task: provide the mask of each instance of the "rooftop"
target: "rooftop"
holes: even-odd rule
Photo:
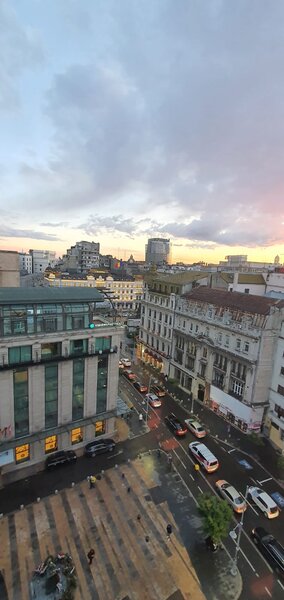
[[[145,275],[145,281],[152,281],[160,283],[177,284],[183,284],[190,283],[196,280],[207,277],[208,273],[199,271],[186,271],[188,272],[183,272],[171,274],[163,273],[151,272]]]
[[[197,301],[226,308],[233,310],[237,310],[253,314],[268,315],[270,312],[271,307],[284,308],[284,301],[276,299],[237,292],[232,292],[216,289],[209,288],[205,286],[201,286],[185,294],[182,296],[190,300]]]
[[[252,284],[257,285],[257,284],[261,285],[265,285],[265,281],[262,274],[254,273],[239,273],[238,278],[238,283],[241,284]]]
[[[14,288],[0,288],[0,304],[13,304],[52,303],[62,303],[95,302],[101,302],[105,299],[102,293],[95,288],[80,288],[72,287],[68,288],[36,287],[25,288],[21,287],[17,288],[13,287]]]

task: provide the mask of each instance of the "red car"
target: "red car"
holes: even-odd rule
[[[165,417],[165,421],[168,426],[173,432],[177,437],[184,436],[185,436],[187,432],[187,428],[184,423],[183,423],[172,413]]]
[[[151,385],[151,390],[154,394],[160,398],[165,396],[166,394],[165,390],[159,386],[157,385],[153,385],[152,387]]]
[[[138,381],[135,381],[134,386],[140,393],[146,393],[148,390],[147,386]]]
[[[124,369],[123,374],[128,380],[133,382],[136,381],[136,375],[130,370],[125,370]]]

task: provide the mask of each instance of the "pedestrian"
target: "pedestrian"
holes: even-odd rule
[[[139,422],[142,422],[143,421],[143,417],[142,413],[139,413]]]
[[[168,457],[167,461],[168,460],[169,469],[171,470],[172,466],[172,459],[173,461],[172,456],[173,455],[169,454]]]
[[[94,476],[90,476],[89,479],[89,488],[92,489],[95,485],[96,481],[96,477]]]
[[[159,459],[161,456],[161,452],[160,447],[157,451],[157,455]]]
[[[148,543],[150,539],[148,535],[145,536],[145,541]]]
[[[94,557],[95,555],[95,550],[92,548],[91,548],[88,553],[87,556],[89,561],[89,565],[91,565]]]
[[[125,477],[125,474],[123,472],[121,475],[122,479],[126,478]]]
[[[166,530],[167,532],[167,539],[170,540],[170,537],[172,533],[172,528],[171,524],[167,524]]]
[[[129,487],[128,485],[127,492],[130,493],[131,489],[130,485]]]
[[[141,516],[139,513],[137,516],[137,521],[140,522],[141,520]]]

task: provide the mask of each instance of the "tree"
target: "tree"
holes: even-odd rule
[[[199,510],[203,523],[203,528],[206,535],[211,537],[212,540],[217,544],[219,544],[223,538],[227,537],[229,531],[229,527],[232,517],[233,512],[232,510],[225,500],[222,500],[217,497],[210,494],[203,494],[198,498],[199,506]]]

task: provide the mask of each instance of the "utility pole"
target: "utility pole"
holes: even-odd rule
[[[233,576],[236,576],[238,572],[237,565],[238,558],[238,554],[240,549],[240,543],[241,535],[243,527],[244,517],[245,511],[243,511],[240,522],[233,531],[229,532],[232,539],[235,539],[236,534],[235,533],[235,529],[238,529],[237,539],[235,553],[233,561],[231,570],[230,571]],[[244,498],[244,499],[247,504],[247,499],[249,486],[247,486]]]

